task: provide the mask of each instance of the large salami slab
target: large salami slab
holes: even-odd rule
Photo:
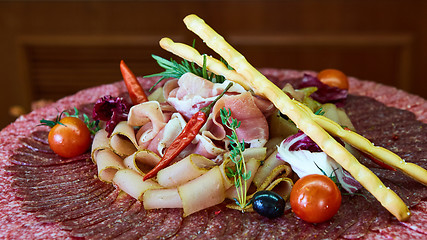
[[[366,160],[360,160],[365,164],[402,198],[411,209],[412,216],[408,222],[400,223],[391,215],[366,191],[362,190],[359,195],[345,195],[339,212],[329,221],[316,225],[305,222],[295,217],[290,210],[283,217],[275,219],[264,218],[256,213],[243,213],[227,208],[222,204],[197,212],[183,219],[181,209],[144,210],[142,203],[96,178],[96,169],[87,153],[72,159],[61,159],[51,151],[46,140],[48,128],[38,126],[40,118],[52,119],[58,114],[58,110],[79,108],[84,112],[90,112],[91,105],[100,97],[107,94],[117,96],[126,93],[123,83],[116,83],[85,90],[22,117],[0,132],[0,239],[74,239],[78,238],[97,239],[156,239],[160,238],[181,239],[358,239],[427,239],[427,188],[404,175],[400,173],[382,169]],[[414,162],[426,169],[427,138],[427,101],[394,88],[350,78],[350,93],[345,108],[358,131],[377,145],[383,146],[393,151],[409,162]],[[305,72],[272,69],[263,69],[263,73],[271,80],[280,86],[287,82],[296,84]],[[154,79],[144,79],[143,84],[145,88],[150,87]]]

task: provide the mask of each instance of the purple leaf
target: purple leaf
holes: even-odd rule
[[[113,131],[115,127],[119,122],[127,120],[128,115],[130,107],[129,103],[126,103],[124,99],[120,97],[115,98],[109,95],[107,95],[97,100],[94,106],[92,116],[93,114],[93,119],[98,120],[106,121],[106,130],[108,133],[108,138]]]
[[[317,91],[310,95],[313,99],[321,103],[333,103],[337,105],[337,107],[342,107],[345,103],[346,97],[347,99],[348,90],[342,89],[336,87],[332,87],[323,83],[316,77],[308,74],[304,74],[302,81],[296,87],[297,89],[309,87],[317,87]]]

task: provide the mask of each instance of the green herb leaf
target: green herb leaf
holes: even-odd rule
[[[325,110],[324,112],[321,106],[314,114],[317,115],[323,116],[325,114]]]
[[[41,125],[52,127],[58,124],[66,126],[64,124],[60,122],[61,118],[62,118],[62,114],[66,116],[67,117],[71,117],[80,118],[79,114],[80,114],[79,110],[75,107],[74,108],[74,114],[70,114],[69,112],[65,111],[62,112],[58,115],[57,116],[54,121],[44,119],[40,120]],[[83,120],[83,121],[86,125],[91,133],[91,134],[95,135],[94,134],[101,129],[99,125],[99,121],[92,121],[86,114],[82,114]]]
[[[230,141],[230,148],[231,146],[230,157],[231,161],[235,164],[235,170],[229,169],[230,175],[226,175],[233,177],[236,190],[238,196],[235,200],[237,205],[243,210],[249,204],[246,199],[247,193],[246,191],[247,187],[247,182],[251,176],[251,172],[246,170],[246,166],[244,158],[243,153],[245,149],[245,144],[244,140],[241,142],[239,141],[236,130],[242,123],[236,119],[232,118],[230,109],[222,108],[224,109],[220,109],[220,114],[221,120],[224,126],[231,130],[231,134],[226,136]]]
[[[215,83],[222,83],[225,81],[225,77],[213,73],[209,73],[206,66],[207,62],[207,57],[205,53],[203,56],[203,66],[201,67],[197,66],[194,62],[189,63],[187,60],[184,60],[179,63],[172,59],[168,60],[156,55],[151,55],[155,59],[159,66],[165,69],[163,72],[144,76],[144,77],[154,77],[158,76],[162,77],[150,88],[150,91],[158,84],[165,79],[170,78],[180,78],[184,73],[190,72],[196,75],[204,78]],[[221,59],[221,61],[229,68],[227,69],[232,69],[225,61]],[[193,49],[195,45],[195,41],[193,41]]]

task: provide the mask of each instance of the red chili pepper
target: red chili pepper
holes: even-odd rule
[[[385,169],[392,170],[392,171],[396,171],[396,169],[389,165],[379,160],[367,153],[361,151],[362,155],[369,159],[376,164]],[[348,127],[344,127],[345,130],[347,130],[351,131]]]
[[[366,153],[362,152],[362,155],[369,159],[376,164],[385,169],[392,170],[392,171],[396,171],[396,169],[389,165],[381,161],[370,155]]]
[[[193,140],[199,132],[202,127],[206,122],[209,114],[211,110],[214,105],[224,94],[232,85],[231,82],[218,97],[211,103],[207,106],[201,109],[195,114],[191,118],[186,125],[182,131],[167,149],[164,155],[158,164],[143,177],[143,181],[153,177],[162,169],[169,165],[175,157],[177,157],[181,151],[185,149]]]
[[[142,87],[133,73],[124,62],[125,61],[121,60],[120,65],[120,69],[125,83],[129,93],[129,95],[133,103],[133,104],[137,104],[148,101],[148,99]]]

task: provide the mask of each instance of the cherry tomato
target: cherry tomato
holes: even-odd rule
[[[317,78],[323,83],[327,85],[339,88],[348,90],[349,86],[349,83],[346,75],[342,72],[338,70],[334,69],[326,69],[318,73]]]
[[[61,124],[57,124],[51,128],[48,137],[48,141],[51,149],[60,156],[68,158],[77,156],[87,151],[91,144],[91,135],[89,130],[85,123],[81,119],[74,117],[66,117],[60,120]]]
[[[290,196],[290,203],[293,211],[297,216],[305,221],[313,223],[319,223],[330,219],[336,214],[341,204],[341,193],[337,186],[331,179],[326,176],[317,174],[311,174],[313,175],[308,175],[298,180],[292,188]]]

